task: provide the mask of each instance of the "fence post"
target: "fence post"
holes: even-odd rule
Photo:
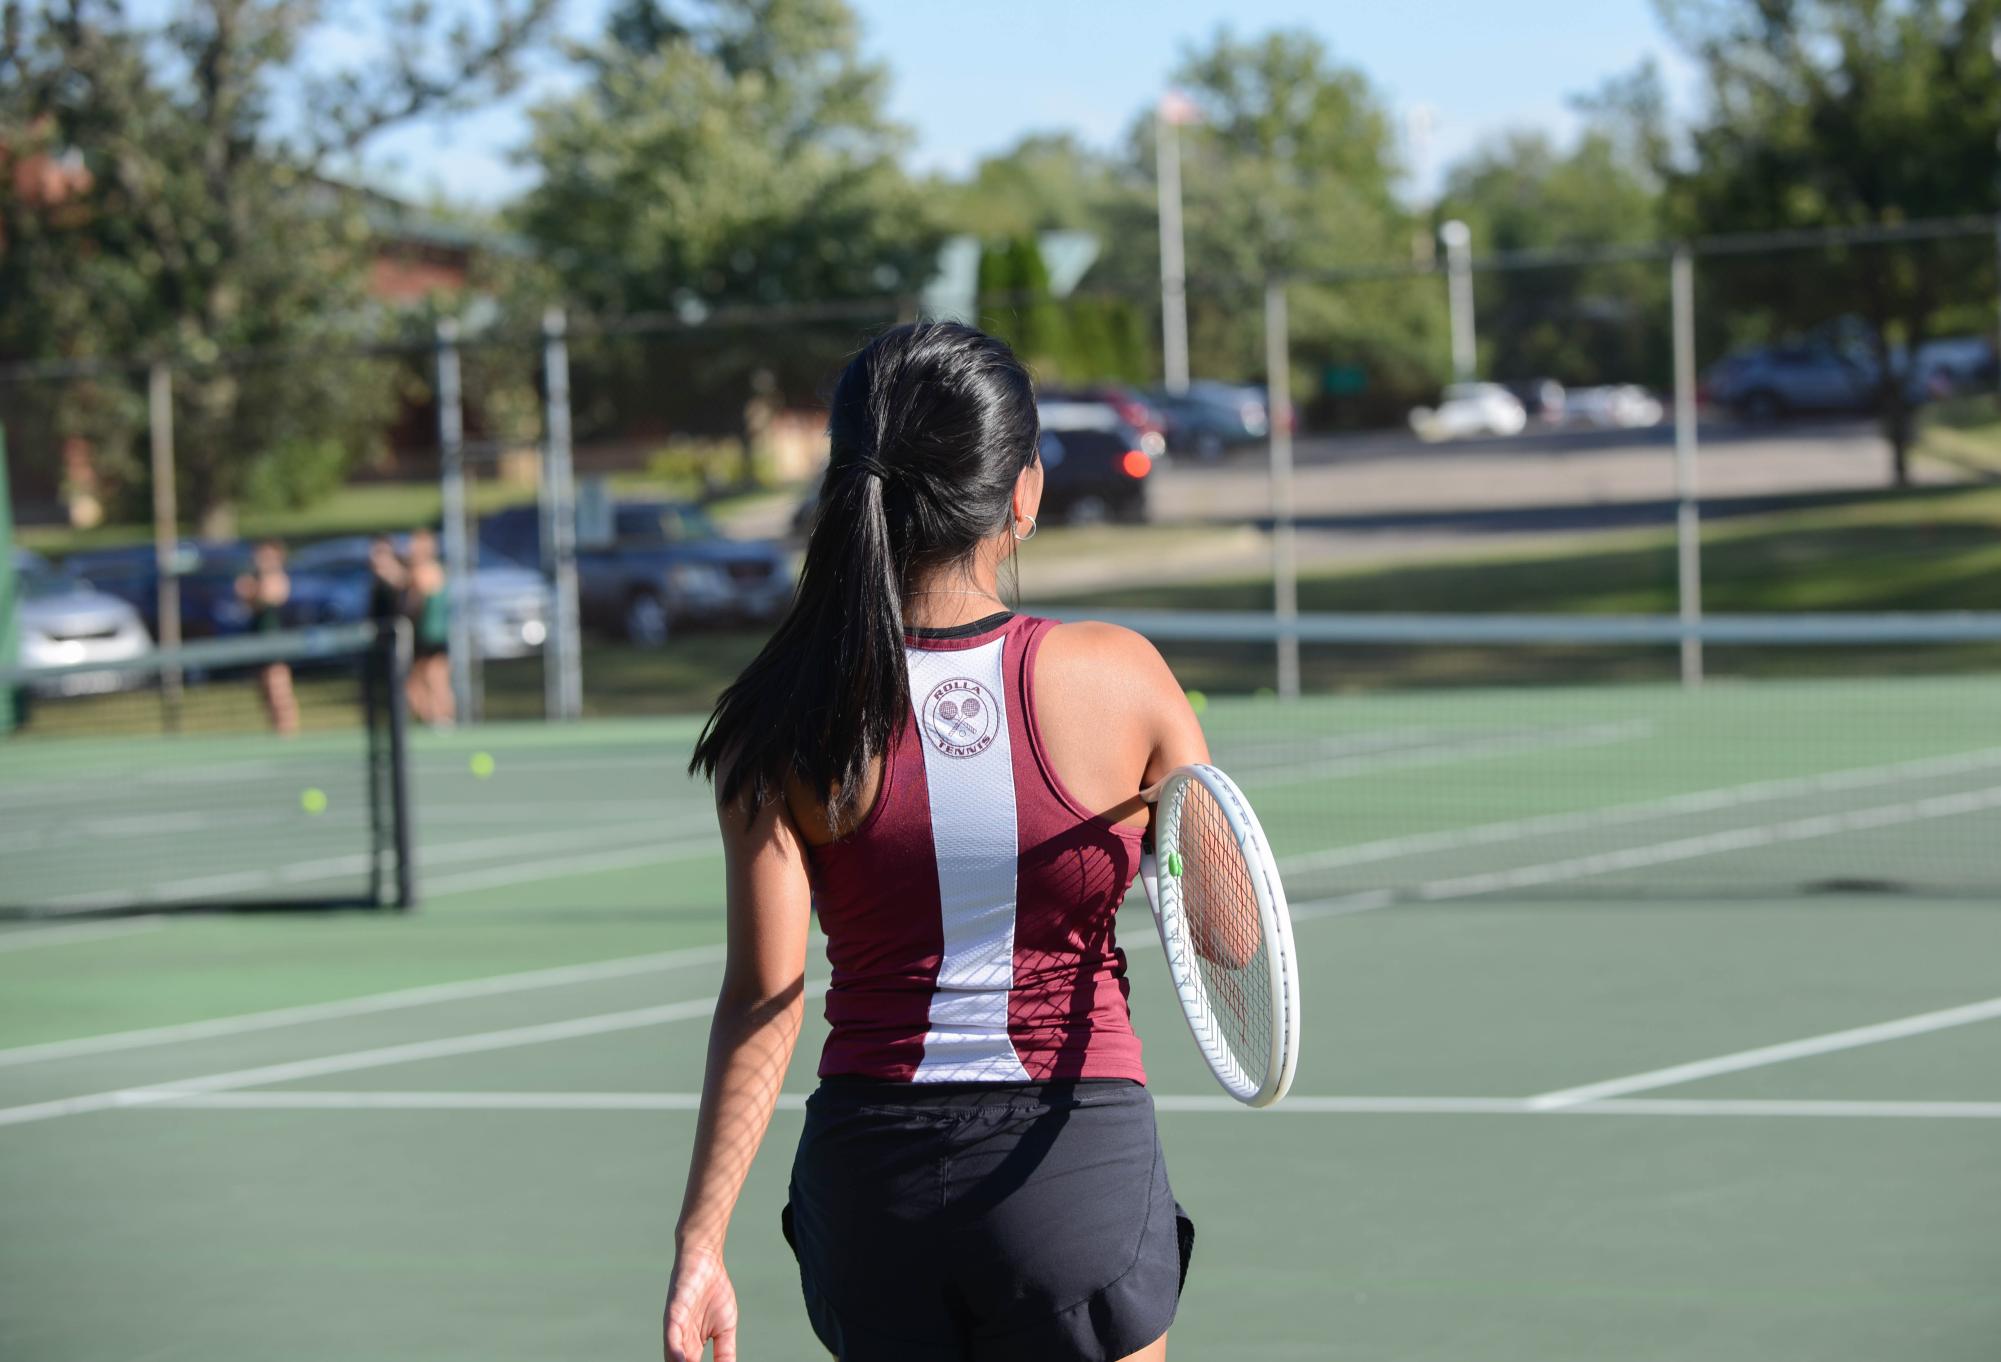
[[[171,659],[177,659],[182,641],[181,596],[178,569],[177,498],[173,420],[172,375],[166,362],[154,362],[148,370],[148,413],[156,569],[157,645]],[[170,732],[178,730],[183,696],[183,672],[178,660],[171,660],[162,667],[160,675],[165,728]]]
[[[10,676],[20,665],[18,626],[18,587],[14,570],[13,529],[4,425],[0,425],[0,737],[21,724],[25,716],[16,711],[15,687]]]
[[[1675,458],[1677,501],[1677,555],[1678,605],[1682,631],[1680,650],[1681,679],[1686,687],[1700,685],[1704,675],[1703,644],[1698,630],[1702,619],[1699,510],[1697,476],[1697,424],[1692,253],[1686,245],[1678,245],[1671,256],[1671,302],[1673,341]]]
[[[544,645],[545,715],[551,720],[574,720],[581,716],[580,624],[576,562],[576,523],[569,374],[566,338],[566,314],[561,307],[552,307],[544,312],[542,324],[544,372],[544,428],[546,445],[542,464],[542,565],[553,587],[553,615]]]
[[[1287,304],[1284,282],[1275,279],[1267,284],[1265,301],[1267,389],[1267,416],[1273,520],[1274,616],[1277,627],[1277,692],[1282,701],[1296,700],[1300,692],[1297,575],[1294,511],[1293,456]]]
[[[1478,369],[1474,296],[1470,247],[1470,230],[1464,222],[1451,219],[1440,226],[1439,235],[1446,249],[1449,321],[1454,379],[1458,382],[1470,382],[1476,378]]]
[[[449,607],[448,663],[455,711],[461,722],[475,720],[472,679],[471,566],[467,529],[467,500],[464,460],[463,401],[457,320],[441,317],[436,327],[436,393],[441,464],[442,532]]]

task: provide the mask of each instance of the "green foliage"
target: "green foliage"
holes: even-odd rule
[[[914,293],[929,277],[940,237],[920,193],[897,165],[906,134],[883,115],[884,73],[859,55],[854,17],[842,0],[713,0],[682,21],[678,10],[644,2],[621,7],[612,35],[582,53],[593,73],[586,88],[536,108],[530,153],[541,179],[519,207],[518,225],[545,248],[570,298],[594,311],[699,311],[731,303],[779,304]]]
[[[1012,239],[1054,229],[1106,231],[1115,205],[1145,197],[1148,188],[1111,157],[1089,150],[1068,132],[1027,135],[1006,152],[982,159],[967,182],[941,182],[931,187],[941,221],[954,230],[992,239]]]
[[[1666,270],[1656,261],[1482,272],[1474,277],[1482,375],[1504,380],[1553,377],[1569,385],[1644,382],[1662,386],[1672,380]],[[1631,145],[1604,128],[1593,127],[1565,154],[1539,134],[1517,134],[1481,150],[1452,168],[1437,213],[1440,221],[1459,219],[1469,226],[1478,255],[1652,242],[1661,236],[1658,185]]]
[[[371,201],[327,177],[375,135],[410,118],[471,103],[512,82],[514,57],[546,18],[552,0],[510,0],[485,8],[485,24],[441,20],[423,0],[399,0],[382,10],[387,49],[342,69],[305,55],[320,8],[295,0],[175,0],[164,27],[141,27],[111,0],[80,0],[68,5],[9,6],[0,39],[0,149],[17,159],[44,153],[76,171],[59,200],[16,192],[0,195],[0,355],[44,360],[139,355],[175,365],[175,456],[189,515],[204,519],[242,496],[294,498],[326,486],[334,471],[365,459],[393,412],[399,386],[390,365],[299,362],[341,350],[378,326],[365,300]],[[52,462],[62,435],[91,438],[107,471],[137,491],[136,444],[143,408],[129,382],[103,378],[63,383],[42,398],[39,439],[23,456]],[[311,112],[301,129],[280,133],[271,92],[283,83]]]
[[[666,443],[648,458],[646,468],[649,481],[687,498],[706,496],[727,485],[743,466],[743,443],[734,439],[677,438]]]
[[[1420,226],[1397,201],[1398,164],[1387,103],[1358,70],[1339,64],[1312,32],[1284,29],[1241,41],[1226,30],[1184,56],[1172,79],[1201,110],[1202,122],[1180,128],[1192,367],[1197,376],[1260,380],[1264,372],[1263,291],[1266,279],[1407,258]],[[1312,379],[1331,363],[1360,364],[1370,373],[1368,401],[1320,411],[1324,420],[1399,419],[1404,406],[1429,392],[1443,375],[1448,350],[1442,288],[1422,280],[1391,284],[1295,285],[1289,289],[1295,392],[1305,401],[1317,388]],[[1156,129],[1151,115],[1138,122],[1131,139],[1132,167],[1148,189],[1114,208],[1113,247],[1090,281],[1138,299],[1158,289],[1159,256],[1152,185]]]
[[[2001,203],[1994,153],[2001,135],[2000,0],[1820,0],[1812,5],[1748,0],[1661,0],[1671,32],[1701,65],[1709,88],[1705,115],[1692,132],[1693,161],[1669,182],[1678,222],[1705,231],[1894,226],[1909,220],[1995,212]],[[1738,311],[1738,333],[1810,328],[1846,315],[1861,318],[1880,370],[1898,346],[1913,350],[1938,327],[1942,314],[1971,295],[1993,297],[1992,247],[1976,242],[1867,247],[1790,258],[1786,268],[1728,270],[1721,279]],[[1900,382],[1885,381],[1879,407],[1903,479],[1912,423]]]
[[[1145,338],[1145,319],[1128,299],[1101,293],[1084,293],[1059,300],[1051,297],[1048,273],[1034,237],[1026,235],[989,243],[981,252],[978,274],[979,324],[1008,341],[1044,384],[1072,384],[1099,381],[1147,382],[1154,376],[1152,355]]]

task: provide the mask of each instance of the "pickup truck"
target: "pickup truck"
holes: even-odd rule
[[[579,607],[585,624],[644,646],[661,646],[673,630],[686,624],[772,619],[790,602],[793,586],[787,556],[778,544],[757,540],[735,540],[724,537],[700,506],[676,501],[619,502],[613,507],[609,542],[577,545]],[[540,510],[533,505],[497,511],[480,519],[477,531],[480,545],[520,562],[541,563]]]

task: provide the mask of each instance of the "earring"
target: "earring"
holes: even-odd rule
[[[1038,528],[1036,519],[1032,514],[1023,518],[1027,520],[1029,527],[1028,533],[1022,534],[1016,529],[1013,537],[1018,542],[1025,542],[1033,538]]]

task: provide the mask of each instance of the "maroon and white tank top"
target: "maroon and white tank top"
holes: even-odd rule
[[[1114,916],[1138,870],[1141,829],[1113,826],[1071,798],[1048,759],[1036,727],[1032,698],[1035,655],[1053,621],[1001,613],[956,630],[913,633],[906,641],[912,713],[893,741],[872,808],[849,836],[811,851],[812,889],[832,971],[825,1009],[831,1028],[818,1072],[917,1082],[1015,1082],[1089,1078],[1144,1079],[1139,1042],[1129,1023],[1125,958],[1114,940]]]

